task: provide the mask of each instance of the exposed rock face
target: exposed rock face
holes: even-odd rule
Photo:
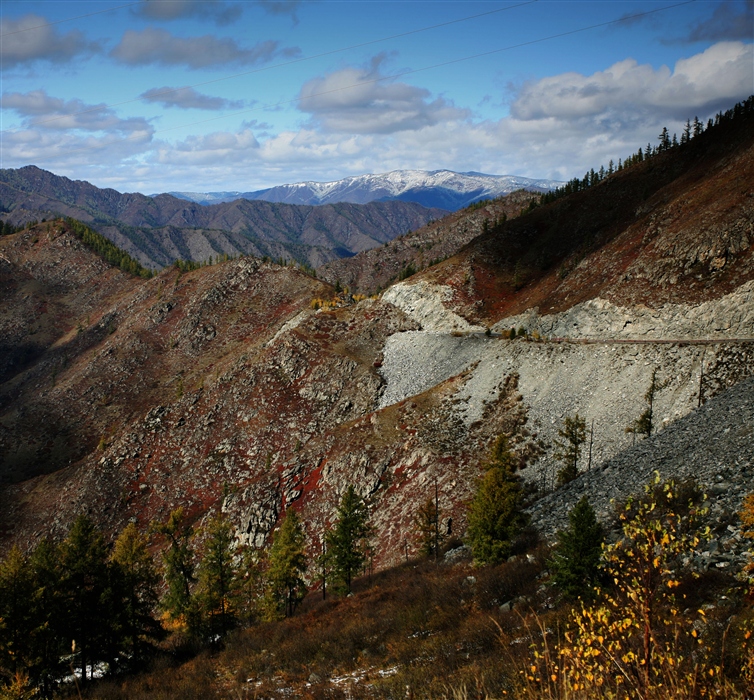
[[[448,332],[457,331],[461,332],[478,331],[485,331],[483,327],[473,325],[463,318],[446,307],[445,303],[451,301],[455,291],[447,285],[436,285],[430,284],[425,281],[420,281],[414,284],[396,284],[389,288],[382,296],[383,300],[394,305],[416,321],[425,331]]]
[[[552,444],[565,417],[579,412],[594,429],[590,466],[646,475],[669,460],[673,445],[660,436],[680,425],[693,425],[680,452],[712,491],[729,482],[746,491],[750,436],[742,429],[751,406],[754,345],[740,339],[752,336],[754,263],[750,185],[754,180],[754,130],[747,121],[739,130],[722,131],[620,173],[593,188],[484,231],[456,256],[388,290],[381,298],[358,302],[299,271],[245,258],[183,274],[169,268],[150,280],[137,280],[107,268],[56,223],[0,239],[0,285],[10,304],[0,306],[0,327],[11,341],[0,352],[0,546],[29,545],[44,534],[62,535],[78,512],[87,511],[113,535],[130,519],[143,528],[181,504],[195,523],[221,508],[230,516],[240,540],[262,547],[287,507],[297,509],[306,523],[311,552],[316,553],[343,491],[351,483],[370,501],[378,564],[395,561],[415,545],[415,509],[438,487],[443,518],[451,518],[454,535],[463,535],[466,509],[492,441],[500,432],[512,435],[517,450]],[[653,404],[653,436],[631,448],[634,437],[625,432],[647,408],[645,395],[654,374],[657,386]],[[482,331],[517,326],[584,342],[510,341]],[[524,474],[538,486],[551,487],[556,464],[549,447],[538,464]],[[579,480],[602,498],[608,483],[591,474]],[[706,409],[735,386],[730,412]],[[727,428],[713,472],[709,447]],[[335,309],[313,311],[317,297],[335,301]],[[564,515],[564,506],[544,525],[548,533]],[[614,484],[639,485],[624,473]],[[14,347],[34,348],[22,357]]]
[[[690,479],[695,480],[708,497],[709,519],[713,527],[712,540],[696,564],[702,568],[741,566],[748,543],[742,535],[736,514],[740,510],[743,498],[751,492],[754,481],[754,379],[750,378],[716,397],[709,402],[650,438],[626,450],[536,503],[531,510],[534,524],[550,538],[567,522],[568,511],[586,494],[602,521],[612,522],[615,503],[642,493],[656,470],[663,480],[673,479],[677,483]]]
[[[552,445],[566,415],[580,414],[594,430],[591,464],[598,464],[630,446],[635,437],[625,432],[647,407],[645,396],[656,370],[658,388],[653,405],[655,430],[683,416],[720,391],[754,374],[754,342],[735,342],[736,337],[754,338],[752,282],[733,293],[696,307],[667,305],[656,311],[638,309],[635,326],[646,329],[648,337],[670,337],[679,340],[674,343],[560,343],[490,338],[480,334],[457,336],[447,333],[416,331],[389,337],[380,371],[386,382],[380,406],[400,401],[464,370],[470,374],[464,391],[459,395],[465,406],[463,413],[466,424],[479,420],[489,390],[501,376],[518,374],[519,386],[531,423],[544,441]],[[631,313],[600,302],[590,302],[557,316],[540,318],[534,313],[501,320],[494,329],[500,331],[523,324],[544,334],[548,330],[567,329],[573,338],[617,338]],[[545,456],[537,470],[537,478],[551,486],[558,465]],[[729,337],[732,341],[706,345],[689,343],[707,329],[714,339]],[[434,310],[426,315],[412,314],[418,322],[440,325],[435,319],[442,318]],[[420,293],[426,287],[412,286]],[[588,459],[585,453],[582,468]]]
[[[754,282],[747,282],[730,294],[698,305],[676,304],[666,304],[654,309],[643,306],[630,308],[617,306],[609,301],[598,298],[576,305],[564,313],[539,316],[536,308],[517,316],[506,318],[494,325],[493,330],[501,332],[522,326],[530,332],[536,331],[542,336],[611,339],[689,339],[754,338]]]

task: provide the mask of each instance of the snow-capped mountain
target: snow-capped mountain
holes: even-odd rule
[[[399,170],[381,174],[372,174],[350,177],[331,182],[306,182],[276,186],[272,188],[250,192],[214,192],[204,193],[182,192],[169,192],[174,196],[203,204],[211,204],[243,198],[302,205],[314,205],[344,202],[363,204],[374,201],[399,200],[416,202],[427,207],[437,207],[449,210],[457,210],[481,199],[498,197],[519,189],[524,189],[543,192],[559,186],[562,182],[507,175],[500,176],[473,172],[459,173],[446,170],[431,171],[409,170]]]

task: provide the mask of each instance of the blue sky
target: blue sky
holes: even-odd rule
[[[126,192],[246,190],[305,180],[327,181],[358,174],[403,169],[442,169],[567,179],[655,140],[663,125],[679,132],[687,116],[705,118],[754,93],[754,1],[744,0],[674,2],[535,0],[492,1],[248,0],[143,0],[136,2],[93,0],[0,0],[2,167],[38,166],[59,174]]]

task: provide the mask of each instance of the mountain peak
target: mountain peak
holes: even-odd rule
[[[282,185],[267,189],[247,192],[170,192],[175,196],[202,204],[210,204],[241,199],[247,199],[294,204],[317,205],[343,202],[363,204],[375,201],[399,200],[416,202],[424,206],[455,210],[461,209],[479,200],[499,197],[520,189],[538,192],[548,191],[563,183],[554,180],[534,179],[512,175],[493,175],[476,172],[460,173],[444,169],[431,171],[417,170],[395,170],[384,173],[359,175],[328,182],[307,181]]]

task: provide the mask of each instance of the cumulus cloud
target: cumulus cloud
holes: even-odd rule
[[[154,20],[165,21],[188,18],[195,18],[209,20],[221,26],[230,24],[239,19],[242,13],[242,8],[239,4],[223,2],[222,0],[149,0],[138,4],[134,11],[138,15]]]
[[[293,56],[300,54],[299,48],[280,48],[279,42],[271,40],[260,42],[251,48],[242,48],[231,38],[220,38],[210,35],[186,38],[178,37],[162,29],[150,27],[140,31],[128,30],[124,34],[120,42],[110,53],[111,57],[122,63],[133,66],[138,65],[184,66],[191,69],[209,68],[230,65],[253,65],[267,62],[280,55]]]
[[[139,95],[142,100],[149,103],[156,103],[168,108],[174,107],[184,109],[216,110],[229,109],[240,109],[247,104],[242,100],[230,100],[218,97],[214,97],[202,94],[191,87],[174,88],[165,86],[160,88],[153,88]]]
[[[95,43],[87,41],[79,30],[62,33],[48,23],[46,19],[34,14],[29,14],[17,19],[0,19],[0,33],[2,37],[0,44],[0,54],[4,70],[39,61],[46,61],[59,63],[69,61],[78,56],[90,54],[99,51],[99,46]]]
[[[547,78],[525,85],[510,108],[514,119],[526,121],[554,118],[561,122],[577,119],[631,121],[652,116],[669,119],[686,119],[693,111],[704,112],[730,105],[730,101],[747,97],[754,83],[754,51],[752,45],[739,42],[721,42],[694,56],[677,61],[673,71],[665,65],[656,70],[651,65],[640,65],[633,59],[626,59],[605,70],[587,76],[577,73],[567,73]]]
[[[386,58],[383,53],[374,58],[367,68],[348,68],[309,81],[302,88],[299,97],[301,110],[310,114],[314,124],[325,131],[335,133],[367,134],[372,133],[388,134],[400,131],[412,131],[441,122],[467,119],[471,114],[469,110],[456,108],[452,103],[440,97],[432,99],[428,90],[397,81],[384,75],[381,71],[381,65]]]
[[[42,89],[25,93],[11,92],[2,94],[2,103],[3,109],[13,110],[23,118],[26,127],[33,127],[37,130],[55,131],[76,130],[93,132],[100,131],[119,133],[152,133],[152,128],[144,118],[138,117],[123,119],[119,118],[112,109],[103,104],[97,105],[89,105],[78,99],[65,100],[50,96]]]
[[[251,158],[255,158],[255,152],[261,147],[249,125],[244,125],[239,132],[218,132],[201,136],[191,136],[173,146],[165,143],[161,144],[155,155],[154,160],[160,164],[177,165],[208,165],[220,163],[231,164],[247,162]]]
[[[688,34],[684,39],[689,42],[735,40],[754,40],[754,0],[746,0],[739,2],[735,2],[731,0],[725,0],[715,6],[715,10],[709,20],[692,25]]]

